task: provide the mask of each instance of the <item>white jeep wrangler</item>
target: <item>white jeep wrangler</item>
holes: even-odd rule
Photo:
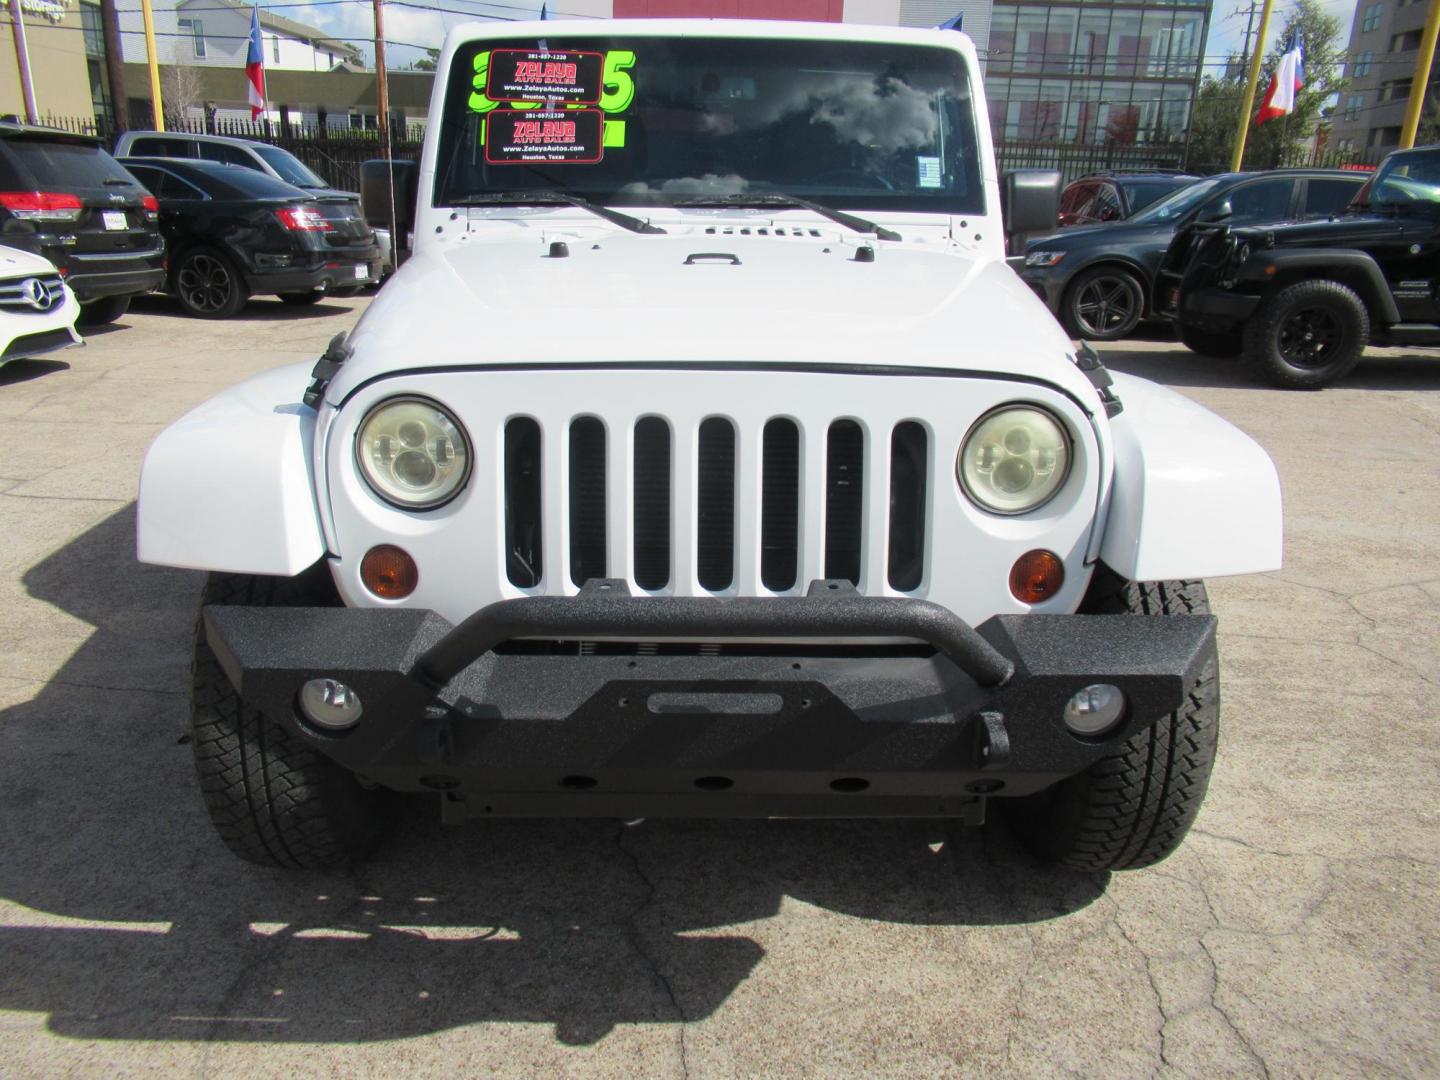
[[[415,236],[413,257],[315,368],[277,367],[201,406],[160,435],[146,457],[138,511],[141,560],[210,571],[195,645],[193,741],[203,791],[219,833],[242,858],[287,866],[329,866],[361,853],[382,830],[390,792],[433,792],[447,819],[511,816],[948,816],[980,824],[992,799],[1037,857],[1094,870],[1150,865],[1175,850],[1198,811],[1215,754],[1218,718],[1215,630],[1200,577],[1275,569],[1282,555],[1279,486],[1271,461],[1251,439],[1188,400],[1139,379],[1108,376],[1092,353],[1077,350],[1005,262],[1001,199],[974,47],[961,33],[773,22],[600,21],[469,25],[450,32],[441,59],[419,168],[382,165],[366,192],[371,214]],[[1053,224],[1058,176],[1005,178],[1013,230]]]

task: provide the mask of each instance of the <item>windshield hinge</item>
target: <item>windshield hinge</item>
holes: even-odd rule
[[[330,381],[353,352],[346,342],[347,333],[343,331],[333,337],[312,371],[312,382],[302,397],[304,404],[312,408],[317,408]]]
[[[1087,343],[1082,343],[1075,353],[1074,362],[1096,389],[1099,397],[1104,406],[1107,418],[1112,418],[1123,412],[1123,404],[1113,390],[1113,380],[1094,349]]]

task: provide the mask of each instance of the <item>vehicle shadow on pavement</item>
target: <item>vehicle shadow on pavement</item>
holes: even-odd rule
[[[326,298],[312,305],[291,305],[272,297],[257,297],[248,301],[239,313],[221,321],[228,322],[263,322],[309,320],[351,315],[354,309],[350,303],[355,297]],[[132,300],[132,309],[138,313],[175,316],[190,318],[176,299],[169,296],[154,294]],[[194,322],[202,324],[210,320],[195,318]]]
[[[70,364],[62,360],[20,358],[0,365],[0,386],[17,384],[60,372],[70,370]]]
[[[1119,350],[1101,344],[1096,347],[1106,368],[1172,386],[1228,388],[1269,390],[1282,393],[1295,393],[1271,386],[1240,359],[1215,359],[1191,352],[1168,349],[1164,351]],[[1365,355],[1352,373],[1334,384],[1332,389],[1352,389],[1402,391],[1415,390],[1440,390],[1440,353],[1424,354],[1416,353],[1400,355]]]
[[[1109,876],[1056,873],[1034,865],[1000,829],[968,830],[942,822],[492,821],[442,831],[432,800],[398,800],[392,836],[372,859],[344,874],[288,874],[245,865],[224,850],[205,819],[186,742],[189,647],[201,575],[135,563],[133,505],[109,517],[23,574],[37,624],[34,649],[57,650],[55,623],[71,626],[65,665],[31,698],[32,686],[6,691],[14,703],[0,715],[0,1009],[43,1015],[51,1032],[74,1038],[280,1042],[357,1042],[415,1036],[484,1021],[545,1023],[564,1044],[592,1045],[620,1024],[698,1020],[712,1014],[766,959],[752,924],[775,918],[787,896],[847,919],[974,927],[1048,920],[1084,908],[1104,892]]]

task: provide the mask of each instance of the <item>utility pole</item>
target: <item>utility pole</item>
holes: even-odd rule
[[[10,0],[10,8],[18,68],[26,112],[27,120],[30,124],[38,124],[38,112],[36,106],[21,4],[21,0]]]
[[[1433,57],[1440,32],[1440,0],[1431,0],[1417,60],[1399,146],[1407,149],[1413,147],[1429,85]]]
[[[1252,0],[1247,9],[1236,8],[1228,18],[1235,18],[1243,14],[1247,20],[1242,50],[1241,65],[1242,70],[1248,68],[1250,60],[1250,52],[1254,29],[1254,22],[1256,15],[1260,13],[1261,7],[1259,0]]]
[[[105,52],[107,77],[113,116],[114,134],[122,133],[128,130],[128,100],[125,92],[122,50],[118,16],[114,0],[100,0],[100,10]]]
[[[388,89],[386,67],[382,0],[372,0],[374,17],[374,39],[377,87],[376,85],[378,132],[383,156],[387,159],[392,158],[388,107]]]
[[[1274,0],[1264,0],[1258,36],[1251,64],[1240,115],[1231,165],[1231,172],[1240,171],[1253,110],[1256,91],[1264,56],[1264,44],[1267,34]],[[1440,3],[1440,0],[1432,0],[1432,4]]]

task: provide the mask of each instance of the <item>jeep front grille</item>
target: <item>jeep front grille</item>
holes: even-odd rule
[[[758,584],[766,591],[779,594],[806,588],[802,575],[805,506],[811,498],[823,503],[823,573],[861,585],[866,550],[866,460],[888,461],[888,491],[886,579],[893,590],[908,592],[921,588],[925,567],[929,441],[925,427],[914,420],[897,423],[890,431],[872,435],[853,419],[836,419],[820,432],[806,432],[790,417],[769,418],[759,432],[758,474],[746,480],[737,450],[742,439],[732,418],[711,416],[681,437],[689,444],[676,448],[677,431],[661,416],[641,416],[628,431],[614,432],[596,416],[578,416],[558,429],[521,415],[506,421],[503,438],[503,516],[506,578],[517,588],[537,589],[559,568],[546,565],[545,552],[568,548],[569,578],[576,587],[595,577],[628,577],[640,590],[663,591],[672,588],[678,568],[690,569],[702,590],[721,594],[737,587],[741,519],[750,513],[758,542]],[[558,505],[545,495],[550,483],[563,487],[567,521],[546,520],[543,507]],[[616,536],[628,543],[628,574],[613,545]],[[612,456],[629,448],[629,469],[617,470]],[[873,437],[888,443],[888,454],[878,456],[866,440]],[[805,491],[806,476],[817,477],[823,490]],[[564,449],[544,445],[559,434],[565,437]]]

